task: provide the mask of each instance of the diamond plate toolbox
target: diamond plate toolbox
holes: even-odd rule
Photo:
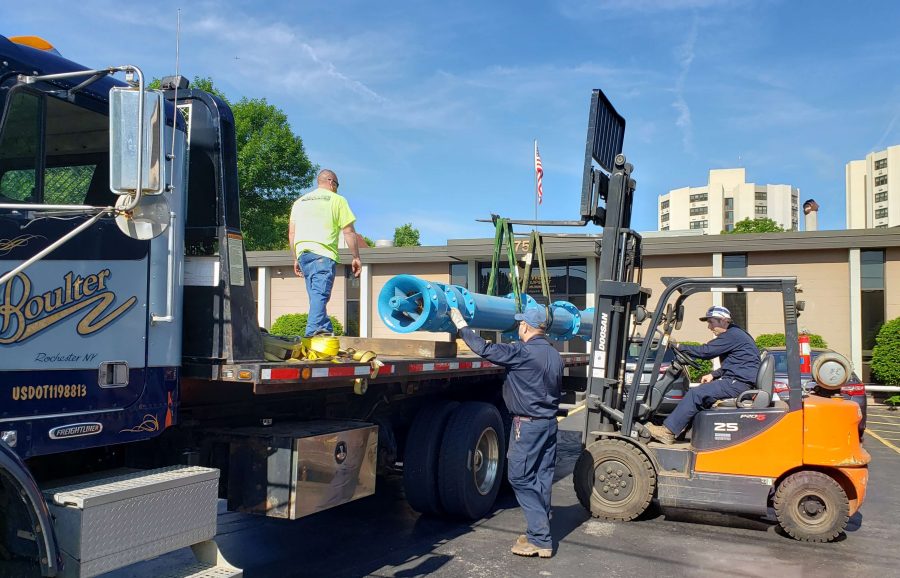
[[[201,467],[174,466],[164,468],[133,472],[45,490],[44,495],[56,520],[57,538],[65,559],[65,576],[87,578],[213,538],[216,532],[217,498],[219,470]]]

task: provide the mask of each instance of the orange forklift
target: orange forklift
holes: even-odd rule
[[[601,91],[595,90],[591,101],[581,201],[581,220],[604,226],[600,246],[590,368],[584,397],[587,411],[583,440],[585,447],[573,473],[577,498],[595,517],[613,520],[631,520],[643,514],[654,498],[663,506],[767,516],[772,509],[784,531],[800,541],[829,542],[838,537],[865,498],[870,456],[861,446],[857,426],[862,416],[858,405],[835,396],[850,376],[849,364],[837,355],[818,360],[812,372],[818,385],[812,394],[805,394],[801,386],[797,318],[804,303],[798,302],[796,277],[664,279],[666,286],[654,311],[647,311],[650,290],[641,287],[641,236],[630,227],[634,191],[633,166],[621,155],[625,122]],[[685,300],[694,294],[715,292],[767,292],[781,294],[788,365],[789,396],[785,401],[773,395],[774,360],[763,356],[754,388],[695,415],[688,440],[669,446],[651,441],[647,427],[672,383],[683,380],[686,367],[697,363],[676,348],[670,336],[683,322]],[[635,368],[652,367],[645,389],[640,368],[625,383],[625,356],[635,326],[650,319]],[[667,348],[672,348],[677,360],[660,376],[659,370]]]

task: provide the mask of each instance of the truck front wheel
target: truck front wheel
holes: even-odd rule
[[[22,498],[18,488],[0,473],[0,578],[41,577],[40,552],[36,541],[39,537],[36,533],[29,512],[28,506]]]
[[[493,506],[502,481],[502,472],[505,465],[506,443],[503,422],[497,408],[488,403],[468,402],[459,406],[451,416],[444,433],[439,466],[439,482],[441,502],[446,513],[454,518],[477,519],[488,513]]]

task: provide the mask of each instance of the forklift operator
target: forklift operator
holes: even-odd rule
[[[716,337],[705,345],[695,346],[686,345],[679,347],[680,351],[693,357],[707,360],[719,357],[721,363],[721,367],[701,377],[700,386],[690,389],[674,410],[661,426],[651,424],[647,425],[652,437],[666,444],[673,444],[676,438],[690,423],[696,413],[722,399],[735,398],[748,389],[755,387],[756,376],[760,365],[760,354],[753,338],[744,330],[732,323],[730,311],[726,307],[712,306],[700,320],[707,322],[708,327]]]
[[[450,308],[450,316],[461,337],[472,351],[487,360],[505,368],[506,372],[502,390],[504,401],[513,419],[507,455],[508,478],[526,518],[527,534],[519,536],[511,551],[520,556],[548,558],[554,554],[550,526],[551,490],[554,476],[558,426],[556,416],[559,406],[564,365],[561,356],[545,336],[548,318],[544,307],[534,307],[516,315],[519,341],[507,344],[487,342],[469,327],[458,309]]]

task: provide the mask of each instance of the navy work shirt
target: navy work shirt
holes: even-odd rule
[[[712,376],[716,379],[722,378],[737,380],[751,385],[755,385],[760,362],[760,353],[753,339],[746,331],[732,323],[725,331],[706,344],[697,346],[685,345],[677,347],[682,351],[694,357],[707,360],[719,357],[721,365],[719,369],[712,371]]]
[[[459,331],[461,337],[472,351],[485,359],[506,369],[506,375],[503,387],[503,399],[510,413],[514,415],[545,418],[555,418],[559,406],[564,365],[560,354],[543,335],[534,336],[526,342],[517,342],[506,344],[489,343],[468,326]]]

